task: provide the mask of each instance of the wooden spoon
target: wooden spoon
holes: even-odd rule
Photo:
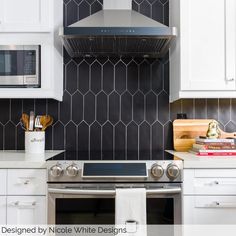
[[[26,130],[27,132],[29,129],[29,116],[27,114],[23,113],[21,119]]]
[[[47,115],[44,116],[43,115],[40,119],[40,122],[43,127],[42,126],[42,131],[45,131],[48,127],[52,125],[53,121],[53,118],[51,116]]]

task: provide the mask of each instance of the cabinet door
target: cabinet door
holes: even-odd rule
[[[24,225],[39,224],[46,224],[46,197],[44,196],[8,196],[7,199],[7,224],[13,225],[18,224]]]
[[[0,225],[5,225],[6,223],[6,197],[4,196],[0,196]]]
[[[236,17],[236,0],[182,0],[181,9],[181,27],[180,31],[181,49],[181,58],[182,62],[181,69],[181,90],[235,90],[235,64],[236,46],[235,39]]]
[[[52,16],[51,5],[52,1],[44,0],[0,0],[0,30],[3,32],[48,32],[50,29],[50,16]]]
[[[183,207],[183,217],[184,215],[183,222],[185,224],[236,224],[236,196],[184,196]]]

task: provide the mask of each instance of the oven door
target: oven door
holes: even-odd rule
[[[40,85],[40,72],[39,74],[40,66],[40,46],[22,46],[14,45],[10,46],[6,45],[2,45],[0,48],[0,87],[21,87],[30,86],[35,87]]]
[[[117,184],[99,184],[95,185],[83,184],[84,185],[75,184],[68,186],[57,184],[51,184],[48,188],[48,224],[65,225],[69,224],[100,225],[104,224],[109,225],[115,225],[115,188],[121,187],[126,188],[131,187],[122,183],[122,187]],[[132,184],[132,188],[141,187],[145,187],[147,190],[147,225],[172,224],[181,224],[181,185],[179,184],[162,185],[158,184],[142,185]]]

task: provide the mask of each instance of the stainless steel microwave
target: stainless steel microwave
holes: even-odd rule
[[[40,69],[41,71],[41,58],[40,60],[41,47],[38,45],[31,45],[25,46],[27,45],[22,46],[18,45],[0,45],[0,87],[37,87],[37,88],[41,86]]]

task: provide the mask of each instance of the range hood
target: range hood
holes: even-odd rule
[[[132,10],[132,0],[104,0],[103,3],[103,10],[102,10],[67,27],[61,28],[59,33],[63,41],[64,46],[71,57],[111,56],[118,56],[147,57],[156,58],[164,56],[169,49],[171,41],[176,37],[177,31],[175,27],[168,27],[137,12]]]

